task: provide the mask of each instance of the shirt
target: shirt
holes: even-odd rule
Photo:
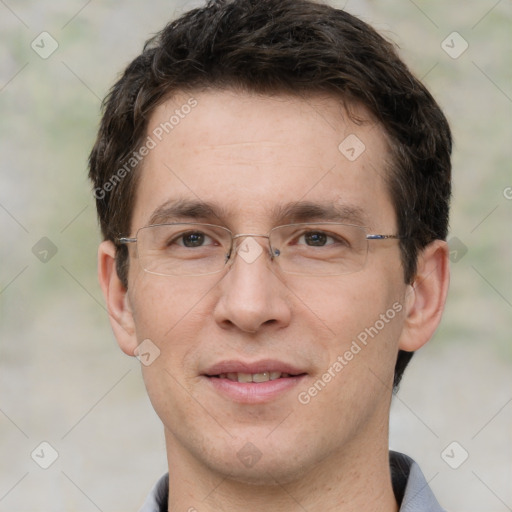
[[[439,504],[434,496],[419,467],[411,458],[403,454],[391,451],[390,454],[390,465],[393,490],[397,501],[400,506],[399,512],[446,512]],[[168,473],[160,478],[142,506],[139,512],[167,512],[167,508],[169,488],[169,484]]]

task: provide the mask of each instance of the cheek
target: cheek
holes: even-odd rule
[[[307,323],[316,325],[319,337],[332,341],[341,348],[348,341],[356,337],[359,333],[372,326],[378,321],[381,328],[380,315],[384,315],[386,328],[394,324],[395,328],[400,325],[400,311],[404,287],[395,285],[391,274],[380,279],[375,279],[375,271],[356,273],[331,279],[317,278],[305,278],[291,286],[301,310],[297,316]],[[401,304],[393,309],[394,302]]]
[[[197,377],[198,351],[203,347],[208,350],[214,320],[212,315],[214,298],[212,291],[219,280],[218,276],[207,277],[203,275],[199,280],[157,276],[142,272],[131,282],[131,300],[138,343],[148,339],[155,345],[158,356],[150,366],[142,366],[145,383],[156,409],[155,401],[163,393],[166,401],[172,396],[179,400],[180,394],[180,384],[188,389],[192,388]]]
[[[343,276],[335,280],[303,282],[300,289],[294,290],[297,296],[303,300],[303,310],[300,314],[303,330],[310,329],[313,324],[317,328],[312,334],[316,347],[316,352],[323,355],[318,375],[321,379],[325,372],[331,373],[323,379],[329,381],[327,394],[322,392],[326,399],[328,394],[334,401],[343,400],[352,394],[360,394],[360,389],[389,387],[392,381],[398,348],[398,342],[403,325],[405,309],[403,305],[403,297],[405,286],[396,286],[396,269],[390,271],[379,280],[375,278],[375,272],[361,273]]]
[[[131,283],[131,300],[138,341],[149,340],[154,344],[155,357],[149,365],[141,365],[143,378],[149,397],[156,412],[164,424],[171,428],[182,422],[186,422],[197,414],[187,390],[193,389],[196,376],[196,368],[194,364],[197,358],[197,347],[201,337],[200,333],[208,316],[204,313],[209,306],[208,284],[204,279],[200,286],[192,281],[180,282],[176,279],[140,273]],[[173,422],[168,421],[172,416]]]
[[[299,390],[297,413],[303,418],[305,414],[313,424],[311,429],[325,430],[325,424],[332,425],[334,439],[336,430],[342,422],[349,430],[358,431],[371,415],[380,410],[383,415],[388,404],[392,384],[399,337],[404,319],[404,311],[399,289],[391,285],[392,279],[387,282],[377,282],[372,274],[372,279],[363,279],[363,274],[353,274],[332,282],[320,284],[316,287],[311,283],[295,293],[308,299],[304,301],[308,306],[302,314],[304,324],[312,325],[315,315],[318,328],[313,334],[318,353],[325,354],[310,387]]]
[[[199,280],[173,277],[152,275],[144,272],[139,272],[130,284],[129,295],[132,306],[138,339],[153,338],[155,342],[165,345],[184,345],[186,341],[195,336],[205,317],[205,311],[209,306],[211,300],[209,292],[215,287],[216,281],[203,276]]]

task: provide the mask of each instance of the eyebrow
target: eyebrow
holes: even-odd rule
[[[331,201],[321,203],[306,201],[299,201],[280,206],[274,209],[274,216],[281,222],[296,223],[305,222],[320,221],[349,223],[357,225],[364,226],[368,223],[368,217],[362,208],[354,205],[340,204]]]
[[[349,223],[361,226],[366,226],[369,220],[363,209],[355,205],[339,204],[332,202],[324,202],[298,201],[272,207],[271,211],[271,217],[277,224],[321,221]],[[192,220],[212,222],[213,218],[225,225],[232,215],[225,207],[198,200],[179,199],[167,201],[155,209],[151,215],[148,223],[149,225]]]
[[[223,207],[217,207],[210,203],[197,200],[178,199],[167,201],[155,209],[149,220],[149,225],[156,224],[160,224],[172,221],[187,220],[210,220],[214,218],[221,220],[226,217],[226,213]]]

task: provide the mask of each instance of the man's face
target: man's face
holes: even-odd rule
[[[301,276],[280,272],[278,259],[270,260],[267,238],[250,238],[246,250],[256,251],[255,242],[265,250],[254,260],[237,253],[234,263],[218,274],[192,277],[160,276],[144,272],[137,260],[135,247],[131,246],[127,301],[135,325],[134,344],[149,339],[161,352],[151,365],[142,368],[151,402],[165,426],[169,454],[249,482],[288,481],[309,471],[321,462],[336,465],[344,454],[355,454],[362,443],[378,443],[386,434],[394,366],[403,325],[406,293],[397,240],[370,241],[366,265],[359,272],[336,276]],[[267,234],[274,226],[296,222],[338,222],[327,210],[325,218],[308,217],[303,203],[348,212],[345,222],[367,226],[369,233],[396,234],[396,218],[384,183],[387,152],[381,126],[374,123],[353,124],[335,97],[267,97],[231,92],[210,91],[193,94],[198,104],[162,138],[144,159],[131,226],[132,236],[159,211],[158,222],[200,222],[225,226],[235,233]],[[159,107],[150,119],[149,136],[190,98],[182,94]],[[177,202],[207,203],[215,213],[198,208],[184,216],[169,215]],[[273,371],[275,380],[258,383],[238,382],[241,373],[263,373]],[[361,147],[354,147],[355,135],[365,144],[365,150],[355,159]],[[290,216],[290,205],[295,212],[302,210],[301,216]]]

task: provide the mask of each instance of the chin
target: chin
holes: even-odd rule
[[[308,471],[304,468],[309,468],[308,464],[295,466],[291,465],[286,459],[280,460],[276,458],[271,462],[264,463],[261,459],[253,468],[242,468],[238,460],[232,462],[230,466],[231,471],[224,475],[230,481],[245,485],[269,487],[285,485],[299,480],[305,476]]]
[[[316,461],[313,453],[309,453],[304,448],[303,443],[293,442],[293,445],[286,446],[280,438],[280,447],[268,442],[268,439],[261,438],[253,443],[249,441],[237,441],[224,447],[224,451],[216,454],[210,453],[210,461],[205,461],[212,471],[222,474],[228,480],[242,484],[258,486],[278,486],[301,480],[310,472]],[[234,454],[232,445],[241,446]],[[318,459],[324,458],[319,455]],[[256,444],[262,448],[257,448]]]

